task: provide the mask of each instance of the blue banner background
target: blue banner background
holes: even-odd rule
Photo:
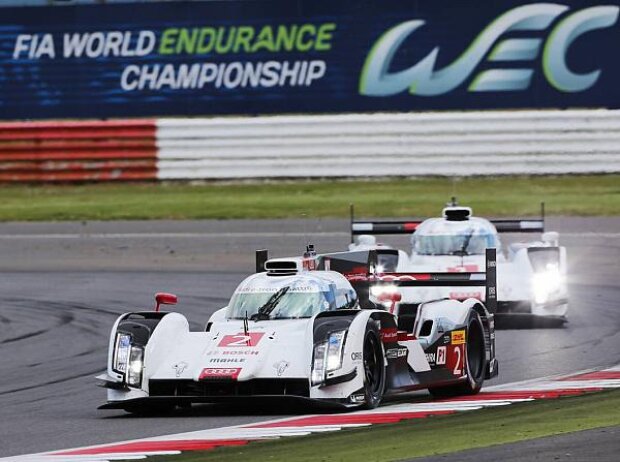
[[[586,90],[575,92],[559,91],[545,77],[540,52],[536,59],[525,62],[493,62],[484,58],[458,88],[436,96],[423,96],[403,92],[390,96],[368,96],[359,93],[360,77],[367,57],[377,40],[389,29],[407,20],[424,20],[425,24],[409,36],[398,48],[389,67],[390,73],[406,69],[418,62],[436,47],[441,47],[434,69],[440,69],[454,62],[486,26],[509,9],[534,2],[512,1],[493,2],[449,0],[443,1],[368,0],[348,1],[313,0],[303,1],[278,0],[264,1],[241,1],[175,2],[39,7],[3,8],[0,30],[0,119],[144,117],[240,114],[309,113],[525,108],[620,107],[620,91],[617,84],[620,79],[620,23],[583,34],[569,47],[566,57],[567,66],[576,74],[601,70],[597,82]],[[126,66],[213,63],[287,61],[325,61],[325,74],[308,85],[223,89],[210,86],[192,89],[124,90],[120,82]],[[308,24],[335,23],[329,50],[291,51],[194,55],[184,54],[161,55],[157,52],[164,29],[171,28],[254,26],[258,32],[263,25]],[[134,46],[138,31],[153,31],[158,41],[154,51],[143,57],[64,58],[62,45],[64,33],[104,31],[132,31]],[[533,76],[527,90],[472,92],[467,88],[481,71],[500,68],[533,69]],[[29,44],[14,58],[19,34],[52,34],[56,56],[52,59],[44,53],[38,58],[29,58]],[[545,30],[508,32],[502,39],[540,37],[544,43],[554,26],[567,15],[589,7],[604,5],[618,6],[618,2],[571,1],[559,3],[570,8]]]

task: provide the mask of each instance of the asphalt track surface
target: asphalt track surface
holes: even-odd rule
[[[319,251],[342,250],[349,241],[346,220],[227,221],[0,224],[0,457],[239,424],[312,411],[308,409],[202,405],[164,418],[137,418],[120,411],[99,411],[95,408],[105,401],[105,390],[95,386],[94,376],[104,370],[109,329],[117,316],[123,312],[151,307],[154,291],[171,291],[179,296],[178,310],[187,315],[193,329],[202,329],[211,313],[225,304],[238,282],[253,271],[255,248],[272,248],[272,257],[299,254],[308,239],[316,244]],[[505,383],[619,363],[620,354],[620,218],[549,218],[547,228],[559,231],[569,253],[570,321],[564,329],[502,330],[497,335],[497,351],[500,362],[500,377],[489,384]],[[407,248],[406,237],[384,240]]]

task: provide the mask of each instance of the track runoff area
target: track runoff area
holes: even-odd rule
[[[306,415],[255,423],[174,434],[163,435],[158,437],[132,440],[109,444],[83,447],[51,452],[5,458],[0,460],[19,462],[86,462],[142,459],[153,456],[177,455],[189,451],[206,451],[220,447],[242,446],[253,442],[313,434],[396,422],[412,419],[422,419],[432,416],[452,414],[519,403],[582,395],[612,389],[620,389],[620,365],[604,369],[592,370],[566,375],[543,378],[495,386],[486,387],[478,395],[439,400],[428,400],[384,406],[373,410],[347,413]]]

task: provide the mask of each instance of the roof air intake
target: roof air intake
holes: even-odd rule
[[[443,217],[450,221],[468,221],[472,214],[472,209],[469,207],[465,207],[455,206],[453,207],[447,207],[443,209]]]

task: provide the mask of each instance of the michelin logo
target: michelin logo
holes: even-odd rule
[[[377,97],[394,95],[407,91],[413,95],[430,97],[445,94],[458,88],[473,75],[477,67],[485,60],[495,65],[516,62],[531,62],[541,56],[543,73],[549,84],[559,91],[570,93],[585,91],[595,85],[601,74],[600,68],[584,73],[573,72],[568,66],[566,57],[572,44],[587,32],[608,28],[616,24],[620,8],[616,6],[597,6],[569,12],[570,6],[551,3],[537,3],[522,6],[509,10],[490,23],[455,61],[439,70],[435,66],[441,47],[436,47],[420,61],[409,68],[396,72],[390,72],[391,62],[402,43],[413,33],[426,24],[424,20],[412,20],[401,23],[385,32],[374,45],[365,62],[360,80],[359,90],[362,95]],[[469,85],[468,92],[495,92],[520,91],[528,89],[535,70],[530,67],[504,69],[500,67],[477,73]],[[540,37],[504,38],[506,34],[513,32],[540,32],[547,31],[546,40]]]

